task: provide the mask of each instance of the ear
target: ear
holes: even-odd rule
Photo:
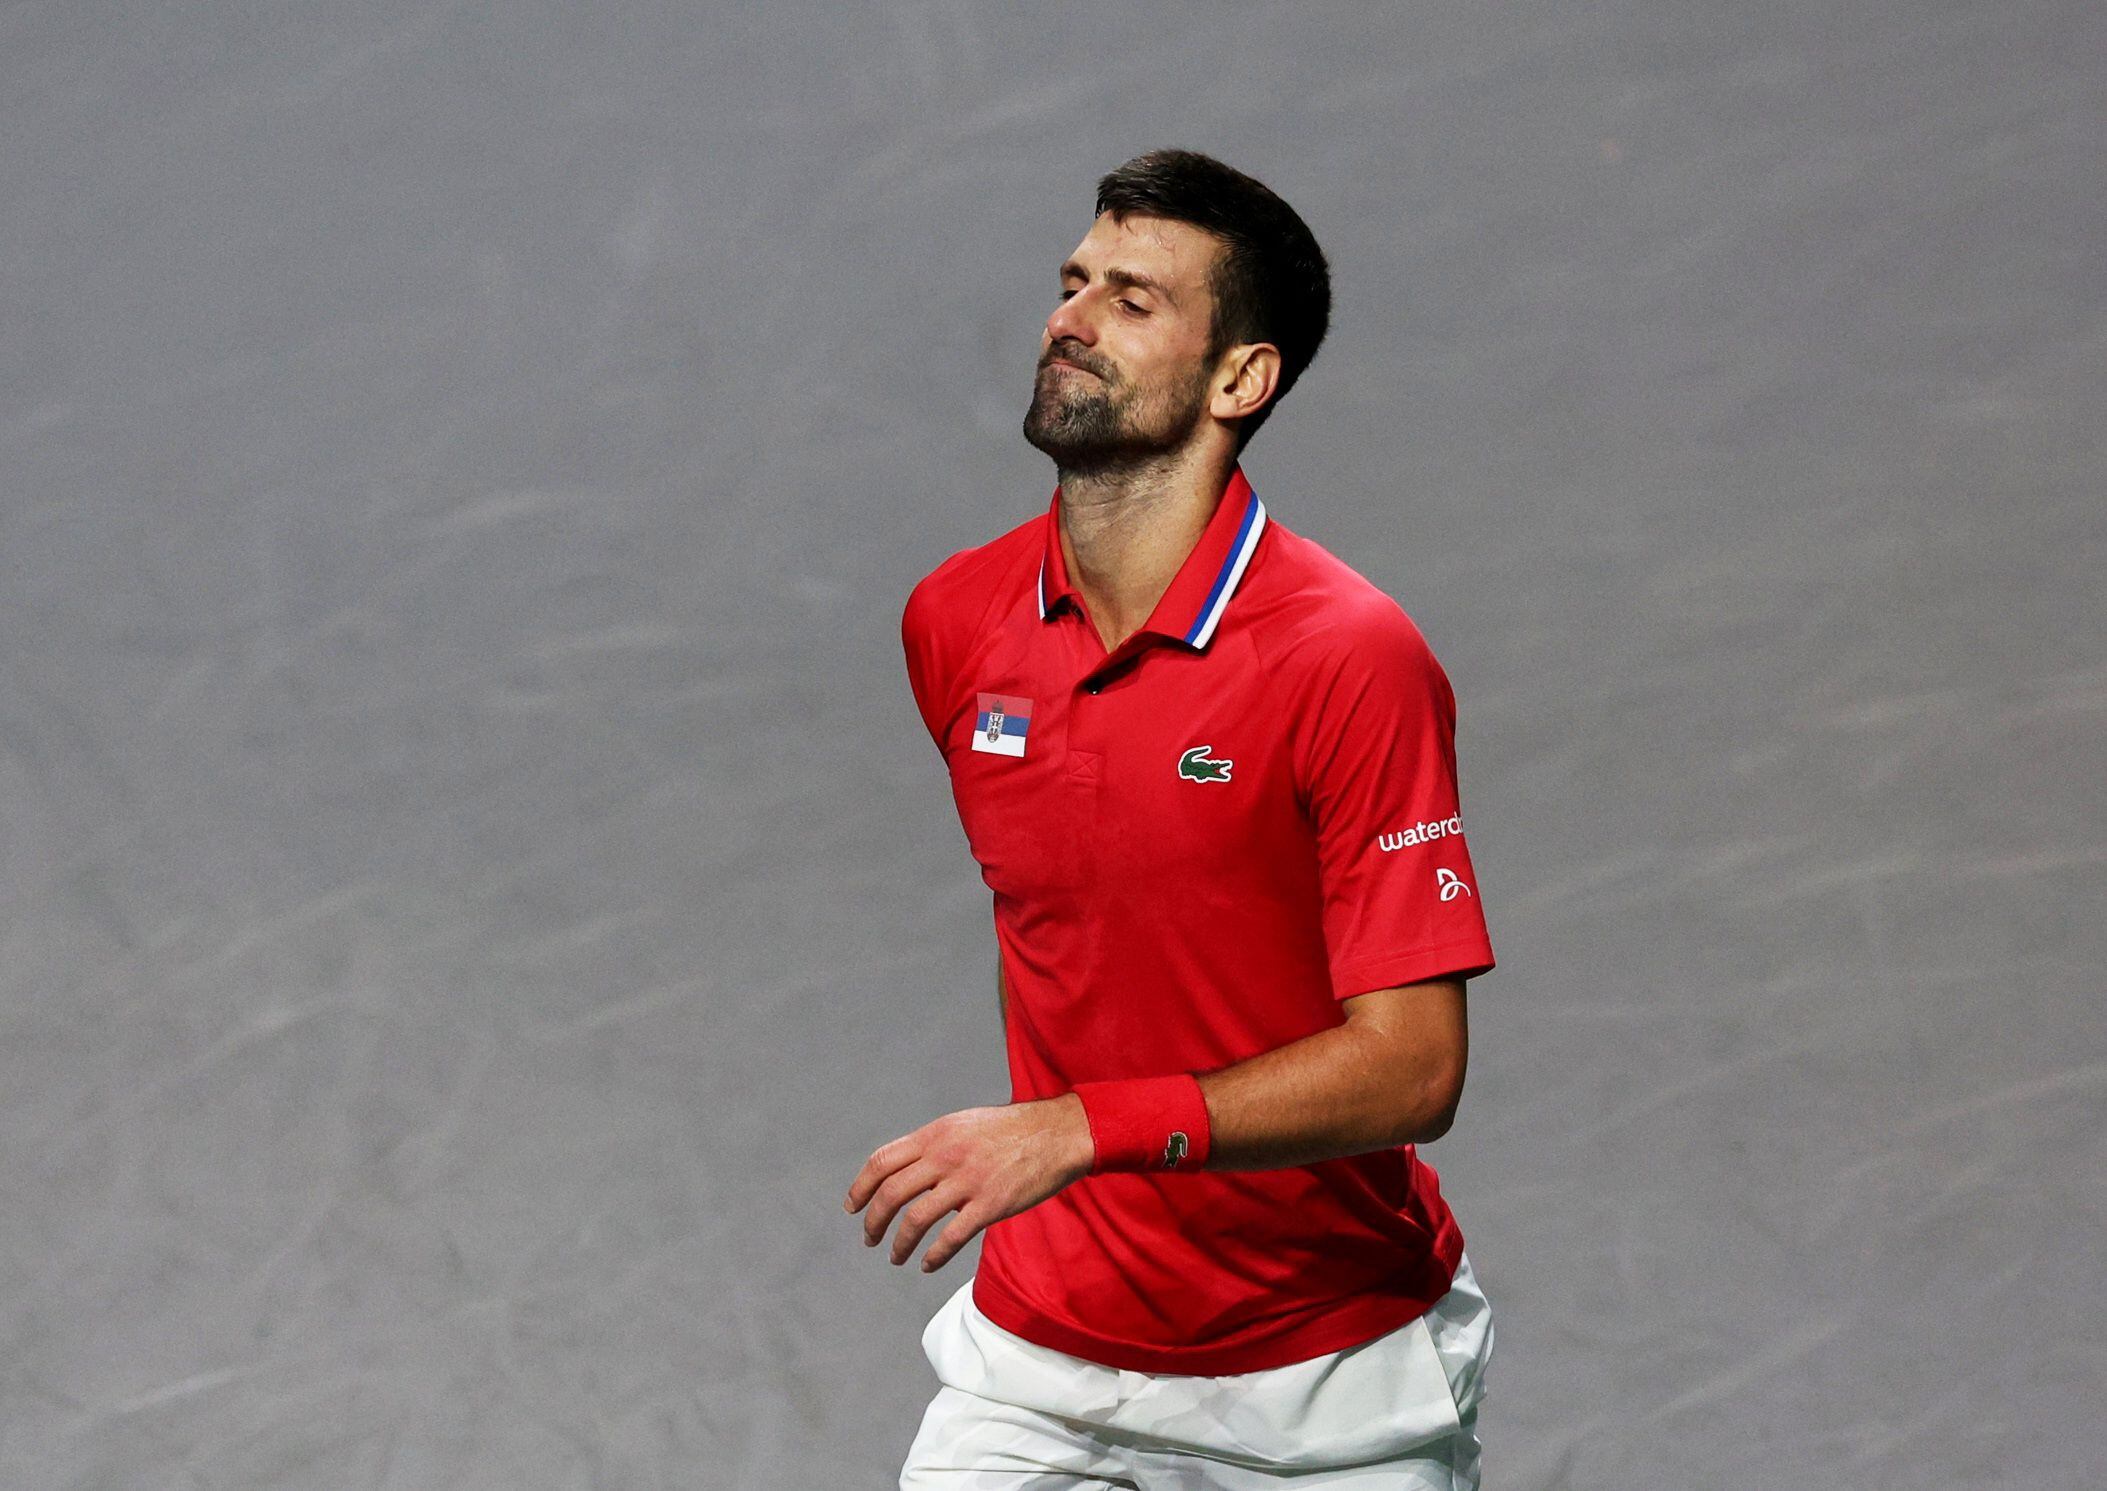
[[[1281,360],[1277,347],[1268,343],[1238,345],[1227,350],[1219,366],[1209,409],[1210,415],[1223,420],[1240,420],[1256,412],[1271,400],[1278,386]]]

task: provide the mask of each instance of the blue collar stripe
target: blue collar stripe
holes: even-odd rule
[[[1193,646],[1204,647],[1218,623],[1229,598],[1247,565],[1265,521],[1263,504],[1254,490],[1234,542],[1200,612],[1184,639]]]

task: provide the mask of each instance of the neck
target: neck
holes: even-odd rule
[[[1200,453],[1188,447],[1138,467],[1102,472],[1060,472],[1061,543],[1067,569],[1108,652],[1143,626],[1205,529],[1235,467],[1233,452]]]

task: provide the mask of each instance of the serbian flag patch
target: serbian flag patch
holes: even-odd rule
[[[982,692],[977,694],[977,716],[972,742],[972,750],[1016,757],[1024,756],[1033,703],[1029,698]]]

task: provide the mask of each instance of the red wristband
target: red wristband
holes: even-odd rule
[[[1198,1170],[1205,1164],[1211,1149],[1210,1122],[1197,1077],[1189,1072],[1168,1075],[1077,1083],[1073,1088],[1083,1103],[1095,1150],[1091,1174],[1168,1170]]]

